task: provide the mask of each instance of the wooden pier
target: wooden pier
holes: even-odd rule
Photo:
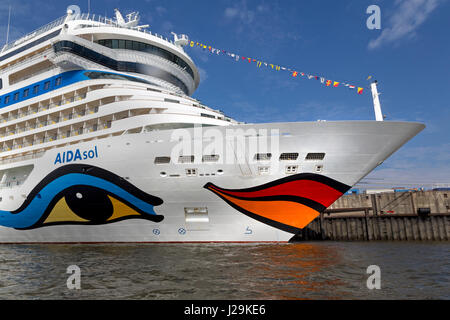
[[[313,221],[291,240],[295,241],[325,240],[346,241],[371,241],[375,240],[400,241],[450,241],[450,212],[431,212],[442,207],[449,210],[447,193],[437,194],[427,190],[428,194],[412,195],[408,193],[394,194],[369,195],[360,198],[365,200],[370,199],[371,206],[364,206],[349,208],[330,208]],[[343,203],[363,204],[353,199],[343,199]],[[386,203],[395,204],[396,208],[386,207]],[[425,198],[429,198],[429,203],[433,203],[433,207],[427,205]],[[403,212],[395,213],[397,208],[402,208]],[[444,204],[438,203],[439,198],[444,199]],[[410,213],[405,213],[408,206]]]

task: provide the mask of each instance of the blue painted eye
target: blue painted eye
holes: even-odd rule
[[[154,207],[162,204],[163,200],[144,192],[125,180],[114,174],[101,168],[72,164],[57,169],[41,181],[30,194],[22,206],[17,210],[13,212],[0,211],[0,225],[20,229],[32,229],[55,224],[104,224],[132,218],[138,218],[158,222],[162,221],[164,217],[155,213]]]

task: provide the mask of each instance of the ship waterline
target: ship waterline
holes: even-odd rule
[[[49,242],[53,243],[132,242],[287,242],[348,190],[424,128],[421,123],[381,121],[332,121],[244,124],[202,104],[191,96],[199,84],[199,73],[194,63],[182,48],[187,45],[187,36],[175,35],[173,41],[161,38],[139,26],[137,15],[129,15],[127,22],[117,10],[115,20],[70,13],[54,23],[4,47],[0,55],[1,88],[0,97],[0,243]]]

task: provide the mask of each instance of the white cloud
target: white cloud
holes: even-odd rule
[[[239,12],[237,8],[226,8],[224,14],[226,18],[230,18],[231,19],[235,17]]]
[[[422,24],[423,24],[430,15],[439,4],[441,0],[396,0],[394,5],[396,5],[396,12],[390,17],[387,29],[382,26],[383,30],[379,37],[370,41],[368,45],[368,49],[375,49],[387,43],[392,43],[403,38],[410,38],[415,36],[416,29]]]
[[[441,145],[425,146],[403,147],[386,160],[381,166],[368,175],[363,181],[370,184],[374,182],[381,185],[418,186],[430,187],[436,184],[450,184],[450,167],[448,164],[450,161],[450,143],[445,143]]]
[[[208,78],[208,74],[207,74],[206,70],[200,67],[197,67],[199,74],[200,78],[200,82],[203,83],[204,83],[204,81]]]
[[[225,18],[232,19],[237,19],[239,23],[246,24],[250,24],[254,21],[255,15],[255,14],[254,10],[249,10],[247,7],[246,1],[241,1],[241,2],[237,4],[233,7],[230,7],[226,8],[224,14]],[[258,11],[262,11],[259,8]]]
[[[157,6],[156,9],[156,11],[160,16],[164,15],[167,11],[167,9],[166,8],[161,6]]]

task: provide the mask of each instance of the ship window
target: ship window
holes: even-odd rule
[[[29,89],[28,88],[24,90],[23,95],[24,98],[28,97],[29,93]]]
[[[215,119],[216,117],[213,115],[202,113],[201,114],[202,117],[206,117]]]
[[[35,85],[33,88],[33,94],[37,94],[39,90],[39,85]]]
[[[189,176],[196,176],[197,174],[197,169],[186,169],[186,175]]]
[[[180,156],[178,162],[181,163],[193,163],[194,161],[194,156],[192,155],[188,156]]]
[[[315,171],[318,172],[322,172],[323,170],[323,165],[318,165],[315,167]]]
[[[112,40],[104,40],[104,46],[107,46],[105,47],[111,48],[112,46]]]
[[[161,157],[155,157],[154,163],[157,164],[165,164],[170,163],[170,157],[163,156]]]
[[[61,85],[62,78],[61,77],[57,77],[59,78],[56,78],[55,82],[55,86],[57,86]]]
[[[126,49],[132,50],[132,41],[128,40],[125,41]]]
[[[15,101],[17,101],[19,98],[19,92],[14,93],[14,97],[13,95]]]
[[[255,153],[254,160],[261,161],[266,160],[270,160],[272,155],[271,153],[257,153],[256,155]]]
[[[202,160],[202,162],[217,162],[219,159],[219,155],[203,155]]]
[[[125,40],[119,40],[119,49],[125,49]]]
[[[269,174],[270,172],[270,167],[266,166],[262,167],[258,167],[258,173],[261,175]]]
[[[3,103],[8,104],[10,101],[10,96],[9,95],[5,97],[5,102]]]
[[[172,99],[165,98],[164,101],[167,102],[176,103],[180,103],[180,101]]]
[[[0,78],[0,88],[1,90],[3,86],[2,79],[3,78]]]
[[[48,90],[50,87],[50,81],[48,81],[44,83],[44,90]]]
[[[110,73],[102,72],[86,72],[83,74],[91,79],[108,79],[123,80],[127,80],[142,83],[154,85],[156,85],[148,81],[141,79],[123,75]]]
[[[298,153],[282,153],[280,156],[279,160],[297,160],[297,159],[299,155]]]
[[[296,165],[294,166],[286,166],[285,171],[286,174],[292,174],[297,173],[298,169],[298,166]]]
[[[305,159],[306,160],[323,160],[325,156],[325,153],[308,153]]]
[[[112,40],[111,44],[111,48],[113,49],[117,49],[119,46],[119,40]]]

